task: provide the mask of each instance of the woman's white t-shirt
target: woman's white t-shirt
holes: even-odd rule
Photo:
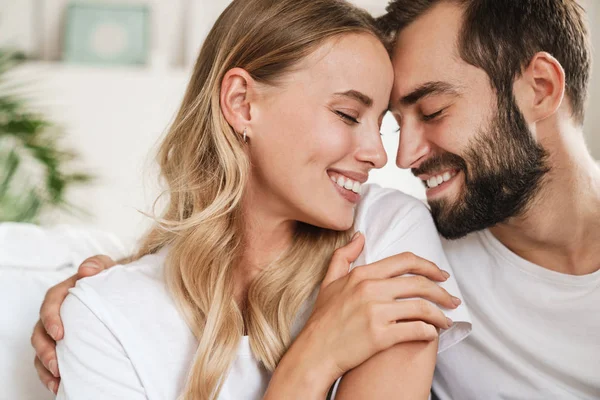
[[[163,276],[165,255],[164,251],[154,255],[147,256],[127,266],[116,266],[93,277],[80,280],[62,305],[61,315],[65,330],[64,339],[58,342],[57,353],[62,380],[57,399],[123,399],[134,400],[141,399],[158,400],[178,398],[185,386],[187,375],[197,347],[197,341],[183,319],[167,291]],[[365,234],[366,240],[364,251],[355,265],[364,265],[403,252],[412,252],[431,261],[453,274],[444,254],[438,235],[429,212],[422,202],[397,191],[367,185],[360,205],[357,210],[356,229]],[[240,342],[237,357],[231,367],[219,396],[219,400],[261,400],[271,376],[253,356],[246,336]],[[445,313],[456,322],[451,329],[441,333],[439,351],[443,351],[466,337],[471,329],[470,318],[466,307],[462,305],[457,309]],[[293,332],[297,335],[311,313],[313,297],[300,313]],[[461,297],[456,281],[451,277],[443,286],[452,294]]]

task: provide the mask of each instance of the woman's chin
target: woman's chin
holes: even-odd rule
[[[326,229],[337,231],[346,231],[352,228],[354,224],[354,215],[353,213],[349,216],[340,216],[336,219],[329,217],[327,221],[321,226]],[[331,215],[335,215],[333,212]]]

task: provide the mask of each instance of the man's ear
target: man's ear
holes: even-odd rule
[[[248,128],[251,122],[251,103],[255,89],[255,82],[248,72],[241,68],[233,68],[226,73],[222,81],[220,95],[220,103],[223,114],[228,123],[237,133],[242,134],[246,129],[248,138],[251,136],[251,129]]]
[[[537,122],[543,120],[556,113],[562,104],[565,94],[565,73],[561,64],[551,54],[544,52],[537,52],[529,64],[524,70],[521,77],[517,81],[515,85],[515,95],[520,98],[519,105],[523,112],[531,122]]]

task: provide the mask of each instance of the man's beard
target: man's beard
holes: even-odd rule
[[[511,94],[510,99],[499,100],[497,113],[487,129],[481,131],[471,143],[463,158],[451,153],[445,153],[425,161],[418,169],[413,169],[413,174],[420,175],[451,168],[463,172],[465,181],[463,189],[456,200],[447,199],[433,200],[429,202],[434,220],[439,233],[447,239],[458,239],[472,232],[485,229],[524,213],[542,186],[543,178],[549,170],[547,163],[547,152],[535,142],[524,118]]]

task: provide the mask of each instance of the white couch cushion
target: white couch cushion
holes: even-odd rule
[[[0,303],[2,308],[0,312],[0,386],[2,390],[0,398],[26,400],[42,400],[55,398],[39,381],[33,363],[35,353],[30,344],[30,336],[34,325],[38,318],[39,307],[48,288],[74,274],[79,264],[88,257],[98,254],[106,254],[116,259],[124,257],[127,251],[115,235],[95,230],[65,226],[43,228],[28,224],[2,223],[0,227]]]

